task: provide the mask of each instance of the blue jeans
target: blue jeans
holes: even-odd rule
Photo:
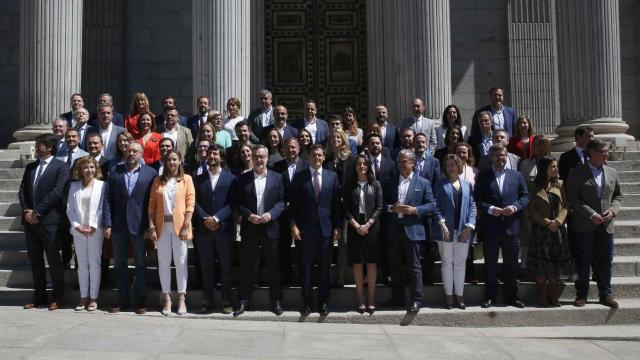
[[[603,226],[598,226],[596,230],[590,233],[574,232],[576,251],[576,258],[578,277],[575,283],[577,295],[577,298],[586,299],[588,295],[590,272],[590,268],[593,262],[599,295],[600,298],[605,298],[612,295],[611,283],[612,265],[612,260],[614,252],[613,235],[606,232]]]
[[[135,262],[134,285],[135,303],[138,305],[144,305],[145,299],[145,290],[147,281],[146,252],[146,244],[144,239],[139,235],[112,232],[112,241],[114,248],[115,267],[116,271],[120,302],[128,302],[130,297],[129,290],[128,259],[128,242],[132,244]]]

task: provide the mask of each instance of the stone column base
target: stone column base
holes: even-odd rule
[[[559,136],[552,141],[552,151],[557,152],[570,150],[574,145],[574,134],[576,127],[583,125],[587,125],[594,128],[595,136],[606,141],[610,142],[612,149],[621,148],[626,148],[628,142],[636,141],[634,137],[625,133],[629,129],[629,125],[620,119],[610,118],[600,118],[573,125],[560,125],[555,131]]]
[[[18,130],[13,133],[13,137],[19,142],[24,141],[31,141],[35,139],[39,135],[47,133],[51,133],[52,131],[50,126],[34,125],[29,125]]]

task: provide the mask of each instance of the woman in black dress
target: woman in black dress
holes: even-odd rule
[[[376,283],[378,247],[379,219],[382,213],[382,189],[380,183],[375,179],[367,156],[363,154],[358,154],[350,169],[351,173],[349,184],[345,188],[344,208],[346,218],[348,222],[347,235],[347,245],[349,262],[352,264],[358,304],[357,312],[361,313],[368,312],[372,315],[375,310],[374,294]],[[363,276],[363,266],[366,262],[367,266],[368,300],[368,307],[364,306]]]
[[[558,177],[558,163],[556,159],[546,155],[538,163],[538,171],[534,182],[529,183],[530,201],[527,209],[527,213],[532,222],[531,236],[529,242],[527,268],[535,279],[537,290],[537,301],[540,306],[560,306],[558,299],[562,290],[561,281],[572,280],[575,275],[575,267],[566,234],[565,222],[567,214],[567,206],[563,182]]]

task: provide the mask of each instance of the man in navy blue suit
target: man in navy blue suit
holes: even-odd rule
[[[507,156],[506,147],[501,142],[491,145],[489,152],[492,162],[492,168],[483,170],[478,175],[475,185],[474,194],[479,212],[489,215],[484,217],[485,229],[491,229],[491,233],[484,231],[480,234],[484,244],[486,295],[481,307],[488,308],[494,305],[497,297],[498,285],[497,270],[499,249],[502,249],[503,263],[503,290],[506,303],[523,309],[524,303],[518,299],[517,279],[519,222],[521,211],[525,208],[529,201],[528,189],[523,176],[520,172],[506,168]]]
[[[129,143],[127,163],[117,165],[111,170],[107,180],[110,189],[105,195],[105,203],[109,203],[110,211],[103,211],[103,222],[105,239],[112,238],[119,295],[119,302],[109,311],[115,313],[127,309],[130,305],[129,294],[128,255],[128,244],[132,245],[135,261],[135,273],[134,289],[136,306],[135,313],[140,314],[146,313],[145,300],[146,274],[145,239],[142,235],[156,229],[148,229],[148,219],[147,212],[150,190],[153,180],[158,175],[155,170],[141,162],[143,150],[142,145],[136,142]]]
[[[63,212],[60,204],[63,199],[63,193],[69,174],[69,169],[64,162],[54,158],[57,148],[57,138],[52,134],[42,134],[35,139],[35,149],[37,160],[26,167],[19,189],[19,199],[23,212],[22,223],[25,228],[28,256],[31,263],[34,291],[33,301],[23,307],[29,309],[47,304],[50,310],[56,310],[64,298],[64,276],[56,242],[56,232]],[[46,255],[53,286],[53,298],[49,304],[46,292],[46,272],[44,255]]]
[[[398,128],[392,124],[388,122],[388,110],[386,106],[382,105],[378,105],[375,109],[376,115],[376,123],[381,127],[382,140],[383,146],[387,148],[391,152],[395,148],[399,147],[399,143]]]
[[[210,111],[209,98],[205,96],[199,96],[197,99],[197,103],[198,113],[194,115],[187,120],[187,127],[190,129],[193,139],[196,140],[200,127],[206,123],[209,110]]]
[[[124,117],[122,113],[113,110],[113,98],[109,93],[104,93],[99,96],[99,100],[97,106],[96,111],[90,118],[88,122],[91,127],[97,127],[100,122],[100,110],[104,107],[111,107],[112,123],[120,127],[124,127]]]
[[[342,232],[342,222],[339,183],[336,173],[321,167],[325,159],[325,151],[323,145],[317,144],[312,146],[309,158],[310,166],[309,171],[303,171],[295,175],[293,180],[290,199],[290,219],[291,235],[294,240],[302,243],[302,295],[304,303],[304,307],[301,313],[305,316],[311,313],[312,295],[312,271],[314,263],[318,261],[319,275],[319,288],[318,299],[320,315],[326,316],[329,312],[328,304],[329,294],[331,256],[333,241],[340,239]]]
[[[278,219],[284,210],[284,186],[281,175],[273,171],[267,171],[268,151],[264,145],[256,145],[252,150],[253,171],[244,173],[239,177],[237,190],[234,195],[234,208],[238,210],[242,218],[241,227],[241,249],[242,253],[240,299],[240,304],[233,317],[243,314],[249,307],[255,280],[255,263],[261,247],[265,258],[269,277],[269,296],[273,312],[277,315],[281,315],[283,311],[281,303],[282,294],[281,285],[281,276],[279,266],[279,226]]]
[[[66,119],[68,127],[72,127],[72,121],[75,111],[80,108],[84,108],[85,105],[84,100],[81,94],[79,93],[75,93],[71,95],[70,100],[71,111],[62,114],[61,113],[60,118]]]
[[[164,113],[167,108],[177,108],[177,103],[176,99],[172,96],[166,96],[161,100],[162,106],[162,111],[156,118],[156,127],[164,126],[165,122]],[[187,126],[187,118],[182,115],[178,115],[178,124],[182,126]]]
[[[290,138],[294,137],[293,138],[297,137],[298,131],[297,129],[287,124],[288,115],[288,111],[286,107],[281,105],[277,105],[273,110],[274,123],[263,128],[261,131],[262,134],[266,134],[273,128],[279,131],[284,141],[286,141]]]
[[[402,149],[399,154],[397,160],[399,176],[392,179],[387,185],[383,192],[386,218],[386,226],[388,246],[392,276],[392,298],[386,305],[398,306],[404,304],[404,292],[408,272],[410,296],[411,300],[406,310],[410,313],[417,313],[422,305],[423,294],[422,275],[420,260],[420,245],[426,238],[424,219],[435,212],[435,204],[431,186],[429,182],[413,172],[416,162],[416,155],[412,150]]]
[[[515,127],[516,113],[514,109],[503,104],[504,98],[503,88],[499,87],[494,87],[489,90],[490,100],[490,104],[487,105],[478,109],[474,114],[472,122],[471,136],[479,136],[480,129],[478,122],[478,115],[484,111],[489,111],[492,115],[492,130],[500,129],[501,128],[507,130],[510,137],[514,135]]]
[[[304,105],[304,117],[297,120],[291,125],[299,130],[304,129],[308,130],[312,136],[313,144],[319,144],[326,145],[329,134],[329,128],[327,122],[316,117],[317,113],[317,108],[314,100],[307,100]]]
[[[222,312],[228,314],[232,312],[231,301],[231,285],[232,249],[234,224],[231,215],[232,211],[231,201],[236,183],[236,177],[229,172],[223,169],[225,158],[225,149],[217,144],[211,144],[207,151],[207,159],[208,171],[197,176],[195,181],[196,203],[194,221],[198,244],[197,248],[202,274],[202,287],[204,295],[200,313],[207,313],[211,311],[215,286],[214,277],[214,258],[218,257],[222,289]]]

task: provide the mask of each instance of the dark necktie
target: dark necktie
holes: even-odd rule
[[[319,199],[320,191],[320,187],[319,172],[320,171],[316,170],[314,175],[313,182],[314,191],[316,199],[317,200]]]
[[[42,174],[45,166],[44,165],[46,164],[44,160],[41,160],[39,163],[37,172],[35,178],[33,188],[35,190]]]
[[[71,167],[73,160],[73,156],[74,150],[69,150],[67,161],[67,165],[70,167]]]
[[[587,152],[583,150],[582,152],[583,164],[587,164],[588,159]]]

